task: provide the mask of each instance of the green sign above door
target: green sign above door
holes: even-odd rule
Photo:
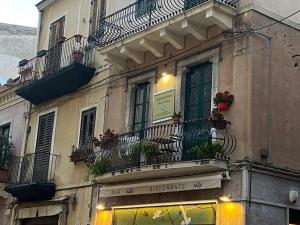
[[[175,105],[175,90],[172,90],[164,92],[155,94],[154,93],[153,106],[153,123],[158,122],[166,120],[171,119],[174,113]]]

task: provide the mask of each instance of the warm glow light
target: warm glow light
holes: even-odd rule
[[[230,195],[227,195],[219,197],[219,199],[223,202],[231,202],[232,200]]]
[[[162,74],[163,77],[168,76],[168,73],[164,72]]]
[[[170,79],[170,75],[166,75],[162,77],[163,81],[166,82]]]
[[[99,204],[99,206],[98,204],[96,208],[99,210],[104,210],[105,208],[105,206],[103,204]]]

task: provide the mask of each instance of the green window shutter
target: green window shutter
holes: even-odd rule
[[[145,83],[137,86],[135,91],[134,102],[134,106],[133,125],[133,131],[137,131],[146,128],[148,125],[149,112],[150,96],[150,83]]]
[[[81,119],[80,135],[79,140],[79,145],[82,145],[89,144],[85,142],[87,142],[91,140],[94,136],[95,123],[96,119],[96,108],[93,108],[82,112]]]
[[[35,153],[34,163],[33,176],[33,181],[47,181],[48,175],[50,156],[51,148],[52,144],[53,132],[55,115],[55,111],[47,114],[40,117],[39,120],[38,130],[37,137]],[[28,167],[30,167],[30,163],[33,163],[33,162],[28,162]]]

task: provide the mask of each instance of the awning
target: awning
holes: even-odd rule
[[[64,206],[62,205],[49,205],[45,206],[34,207],[24,208],[20,208],[16,216],[16,219],[23,219],[32,218],[43,217],[54,216],[59,214],[63,212]]]
[[[139,183],[123,185],[114,185],[108,186],[110,185],[100,187],[99,197],[107,197],[122,196],[131,195],[150,194],[170,192],[175,192],[196,190],[205,189],[221,188],[221,182],[224,178],[223,174],[219,174],[204,176],[198,176],[186,178],[176,179],[167,179],[159,181]]]

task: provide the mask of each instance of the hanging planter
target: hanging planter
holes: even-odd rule
[[[234,96],[232,95],[227,91],[223,92],[225,93],[219,92],[217,93],[213,100],[214,102],[214,104],[217,108],[219,112],[226,111],[229,109],[232,104],[234,100]]]
[[[230,105],[226,102],[222,102],[218,103],[217,107],[219,111],[227,111],[229,109]]]
[[[212,112],[212,115],[210,119],[211,125],[211,127],[219,130],[223,130],[226,129],[227,125],[228,123],[229,125],[229,122],[225,120],[224,121],[224,117],[222,113],[216,108],[214,108]]]

